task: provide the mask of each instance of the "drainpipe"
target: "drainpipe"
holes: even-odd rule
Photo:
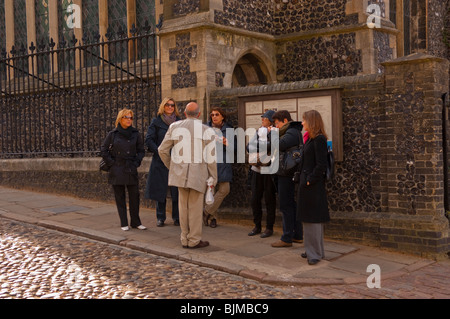
[[[443,107],[442,110],[442,125],[443,147],[444,177],[444,203],[445,213],[448,219],[449,217],[450,206],[449,199],[449,177],[448,152],[447,154],[448,149],[448,145],[447,122],[448,118],[447,117],[447,109],[450,105],[448,102],[449,97],[449,93],[444,93],[442,96]]]

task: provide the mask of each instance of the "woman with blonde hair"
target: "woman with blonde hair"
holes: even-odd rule
[[[172,123],[181,119],[175,100],[167,96],[161,103],[157,113],[157,117],[153,119],[148,129],[145,139],[145,144],[149,151],[153,153],[152,160],[148,175],[145,193],[145,198],[155,200],[156,202],[157,227],[163,227],[166,219],[166,204],[167,190],[170,190],[172,205],[172,218],[175,226],[179,226],[178,193],[177,187],[168,187],[168,170],[162,161],[158,153],[158,148],[164,138],[169,127]]]
[[[140,198],[139,191],[138,174],[137,169],[140,165],[145,153],[144,145],[140,134],[138,130],[132,126],[133,116],[134,115],[132,110],[124,108],[119,112],[115,123],[116,127],[107,136],[101,148],[101,155],[103,159],[110,168],[108,176],[108,181],[113,187],[116,204],[120,220],[122,230],[126,231],[129,230],[127,215],[126,192],[128,189],[130,216],[131,220],[130,223],[131,227],[141,229],[147,229],[141,223],[139,215]]]
[[[304,258],[307,258],[310,265],[316,264],[325,257],[324,254],[323,229],[324,223],[330,220],[325,184],[327,164],[327,136],[324,128],[324,124],[320,113],[315,110],[311,110],[304,113],[302,122],[305,132],[302,161],[300,165],[300,178],[297,199],[297,216],[301,221],[303,225],[303,231],[305,252],[300,255]]]

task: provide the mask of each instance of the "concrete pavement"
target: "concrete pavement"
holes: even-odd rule
[[[369,282],[375,282],[373,269],[368,271],[369,265],[379,265],[381,280],[402,276],[416,271],[435,262],[431,260],[351,243],[326,240],[325,245],[326,258],[316,265],[312,266],[299,256],[304,250],[303,244],[294,244],[289,248],[274,248],[270,245],[281,237],[281,229],[275,229],[274,236],[263,239],[258,236],[248,237],[248,233],[252,227],[227,223],[220,221],[218,228],[203,227],[203,240],[210,241],[210,246],[202,249],[185,249],[180,246],[180,228],[173,225],[169,212],[165,227],[156,227],[156,215],[154,209],[141,209],[140,217],[147,230],[132,229],[128,231],[122,231],[119,226],[119,220],[115,204],[92,201],[65,196],[12,189],[0,186],[0,217],[17,220],[97,240],[188,262],[257,280],[264,283],[290,285],[311,285],[366,284],[369,277]]]

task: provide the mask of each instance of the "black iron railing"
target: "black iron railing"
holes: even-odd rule
[[[74,37],[69,44],[62,40],[57,47],[52,38],[49,44],[36,47],[32,42],[28,48],[12,49],[9,53],[3,52],[0,58],[0,158],[95,156],[107,132],[113,129],[116,116],[119,110],[125,107],[132,109],[135,114],[134,126],[144,134],[152,118],[155,114],[160,100],[160,77],[157,73],[156,58],[157,54],[156,35],[146,26],[140,33],[134,26],[130,31],[131,37],[121,31],[117,34],[106,33],[106,40],[97,35],[90,39],[85,35],[80,41]]]

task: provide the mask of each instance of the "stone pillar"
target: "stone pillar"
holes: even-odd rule
[[[162,97],[171,96],[183,107],[190,101],[196,101],[199,105],[202,111],[203,116],[206,111],[208,98],[206,56],[206,38],[207,30],[198,27],[208,22],[209,18],[209,12],[203,12],[204,8],[204,1],[193,2],[188,6],[179,6],[177,1],[164,1],[164,24],[159,34],[162,52],[161,57],[161,77]]]
[[[74,32],[75,36],[79,41],[82,39],[83,35],[83,27],[82,10],[83,10],[82,3],[84,1],[80,0],[73,0],[73,4],[77,5],[80,9],[80,21],[77,21],[77,23],[79,23],[80,28],[74,28]],[[78,43],[79,45],[79,42]]]
[[[6,50],[9,54],[15,41],[14,24],[14,4],[13,0],[5,0],[5,22],[6,44]]]
[[[58,18],[58,11],[57,2],[55,1],[49,1],[48,6],[49,31],[49,38],[52,39],[55,44],[54,50],[55,49],[57,49],[59,44],[59,39]],[[57,72],[58,70],[58,63],[57,59],[54,59],[53,64],[51,67],[53,72]]]
[[[108,0],[99,0],[98,4],[99,12],[99,34],[101,38],[99,39],[103,39],[105,42],[106,40],[106,35],[108,27]],[[101,56],[105,59],[108,60],[109,56],[108,55],[108,50],[106,45],[104,51],[104,56]],[[103,54],[103,52],[100,53]]]
[[[449,81],[448,77],[449,61],[421,53],[411,55],[384,63],[386,92],[384,103],[385,107],[384,132],[384,178],[386,185],[389,217],[382,220],[380,227],[381,246],[390,247],[401,250],[434,255],[447,252],[450,248],[449,235],[449,224],[444,215],[444,202],[442,108],[442,94],[448,91]]]
[[[346,7],[346,15],[350,17],[354,16],[361,28],[355,30],[356,36],[356,48],[361,50],[363,68],[361,74],[367,74],[382,73],[381,63],[393,59],[397,58],[397,34],[401,33],[396,29],[394,24],[389,19],[389,1],[396,1],[394,0],[348,0]],[[375,14],[375,11],[368,10],[369,4],[377,5],[380,11],[379,19],[370,19],[369,22],[380,23],[372,28],[368,27],[368,19],[372,12]]]
[[[131,37],[132,35],[130,31],[132,28],[133,24],[136,25],[136,0],[127,0],[126,5],[127,3],[127,31],[128,37]],[[136,55],[135,57],[136,51],[136,44],[133,40],[128,42],[129,62],[132,63],[135,61]]]
[[[5,0],[5,22],[6,44],[6,51],[9,55],[15,43],[15,33],[14,29],[15,25],[14,18],[14,5],[13,0]],[[7,71],[7,77],[14,77],[14,72],[13,72],[8,73]]]
[[[26,0],[26,8],[27,30],[27,52],[29,52],[28,48],[31,43],[32,41],[37,48],[36,26],[35,5],[35,0]],[[29,63],[29,72],[33,74],[37,74],[37,63],[34,64],[34,70],[32,70],[32,63]]]

